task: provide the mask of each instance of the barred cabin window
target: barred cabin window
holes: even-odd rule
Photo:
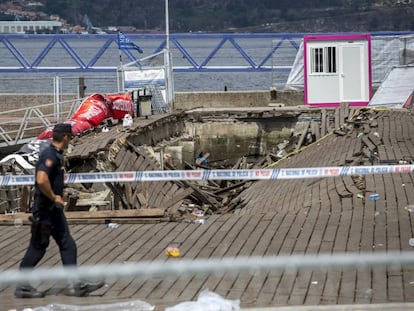
[[[327,69],[327,73],[336,73],[336,47],[325,47],[325,53],[326,57],[325,58],[327,63],[326,66]]]
[[[312,54],[312,67],[311,72],[314,73],[319,73],[323,72],[323,49],[321,48],[312,48],[311,52]]]
[[[336,47],[332,47],[316,48],[311,48],[311,73],[337,73],[336,52]]]

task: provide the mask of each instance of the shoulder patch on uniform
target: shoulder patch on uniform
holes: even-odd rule
[[[46,159],[45,164],[47,167],[52,167],[53,163],[53,161],[49,159]]]

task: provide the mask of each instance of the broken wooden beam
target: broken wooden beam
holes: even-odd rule
[[[194,190],[191,188],[187,188],[185,189],[181,189],[176,192],[172,198],[165,202],[163,202],[161,208],[166,209],[174,205],[180,201],[194,193]]]
[[[65,212],[66,220],[81,219],[85,220],[90,219],[99,219],[106,220],[104,219],[138,218],[161,218],[165,216],[165,210],[161,208],[150,208],[152,209],[120,210],[114,210],[92,211],[71,211]],[[14,213],[12,214],[8,214],[0,215],[0,224],[14,224],[15,219],[21,219],[24,225],[30,223],[28,219],[31,213]]]
[[[306,137],[310,124],[310,122],[307,122],[305,125],[295,149],[296,151],[300,149]]]

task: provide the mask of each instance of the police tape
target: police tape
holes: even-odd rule
[[[359,166],[327,167],[293,168],[253,169],[241,169],[237,170],[227,169],[203,170],[167,170],[145,171],[105,172],[81,173],[77,173],[65,174],[64,181],[69,184],[78,183],[128,182],[167,181],[180,181],[184,180],[189,181],[222,180],[273,180],[315,178],[375,174],[411,173],[414,172],[414,165]],[[30,185],[34,183],[34,175],[2,175],[0,178],[0,186]]]

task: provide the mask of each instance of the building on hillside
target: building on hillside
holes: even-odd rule
[[[56,21],[0,21],[0,33],[42,33],[46,31],[53,33],[58,33],[62,26],[62,22]]]

